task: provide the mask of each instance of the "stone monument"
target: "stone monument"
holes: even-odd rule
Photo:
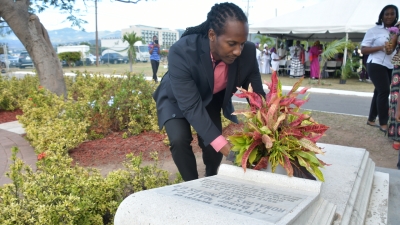
[[[245,173],[241,167],[222,164],[217,175],[179,184],[139,192],[131,195],[122,202],[117,211],[114,222],[116,225],[135,224],[253,224],[313,224],[317,225],[332,224],[386,224],[387,218],[388,185],[389,181],[388,174],[375,172],[375,165],[369,157],[369,153],[364,149],[324,144],[318,144],[327,153],[319,158],[332,165],[323,169],[326,182],[314,181],[261,171],[248,169]]]

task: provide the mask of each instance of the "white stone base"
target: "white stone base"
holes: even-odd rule
[[[375,165],[369,157],[369,153],[364,149],[324,144],[318,144],[326,153],[318,158],[331,165],[323,169],[325,183],[280,175],[262,171],[248,170],[244,172],[242,168],[229,165],[221,165],[218,175],[170,186],[139,192],[131,195],[122,202],[117,211],[114,222],[116,225],[135,224],[216,224],[220,225],[225,224],[261,224],[265,225],[274,224],[302,224],[321,225],[342,224],[367,225],[387,224],[388,199],[389,191],[389,177],[387,173],[375,172]]]

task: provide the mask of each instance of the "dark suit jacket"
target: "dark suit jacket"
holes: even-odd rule
[[[171,47],[168,56],[168,71],[163,77],[158,88],[153,95],[157,106],[158,123],[161,129],[167,120],[174,118],[186,118],[196,131],[200,135],[204,141],[205,146],[209,145],[217,137],[222,134],[213,123],[210,118],[205,108],[209,104],[213,97],[214,79],[213,67],[210,55],[209,39],[200,35],[194,34],[183,37]],[[254,91],[265,97],[258,65],[256,58],[256,52],[255,45],[250,42],[245,43],[241,54],[232,64],[228,65],[228,81],[222,107],[224,116],[232,121],[237,123],[237,116],[231,115],[234,110],[231,98],[233,94],[237,91],[236,87],[248,88],[250,82]]]

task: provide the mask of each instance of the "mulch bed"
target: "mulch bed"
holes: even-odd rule
[[[123,139],[123,132],[115,132],[110,134],[104,138],[85,142],[79,145],[77,148],[70,150],[69,154],[74,160],[76,162],[83,166],[97,166],[107,164],[116,164],[121,163],[126,159],[126,155],[130,153],[137,155],[143,154],[142,155],[144,161],[150,160],[150,153],[155,151],[158,152],[159,159],[171,158],[171,154],[167,145],[163,141],[167,136],[166,134],[162,134],[151,131],[152,132],[144,132],[140,134]],[[231,124],[223,130],[223,134],[225,137],[232,134],[237,130],[242,129],[242,124]],[[193,135],[192,147],[194,152],[200,152],[201,150],[197,143],[197,135]]]
[[[15,121],[17,120],[16,116],[18,115],[22,115],[23,113],[21,109],[19,109],[12,111],[5,111],[0,109],[0,123],[3,123]]]

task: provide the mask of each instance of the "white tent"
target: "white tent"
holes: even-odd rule
[[[346,36],[353,41],[358,42],[362,40],[366,31],[375,25],[378,20],[379,14],[383,7],[390,4],[395,5],[399,7],[399,0],[325,0],[320,3],[280,16],[261,22],[250,25],[250,33],[258,33],[265,34],[283,39],[293,39],[329,41],[342,38]]]

